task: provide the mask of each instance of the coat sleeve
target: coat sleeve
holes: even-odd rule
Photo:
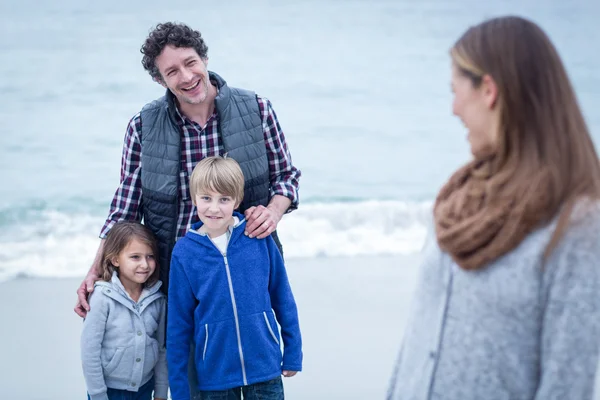
[[[160,306],[160,317],[157,332],[157,339],[159,348],[158,357],[158,361],[155,367],[154,372],[155,380],[154,397],[159,398],[166,399],[168,392],[168,374],[166,354],[166,341],[165,337],[166,331],[166,300],[162,298]]]
[[[190,394],[188,372],[188,362],[190,354],[190,347],[194,330],[194,310],[197,304],[197,300],[192,290],[187,276],[183,266],[174,254],[171,261],[170,271],[167,328],[167,356],[169,380],[173,400],[190,400]]]
[[[269,292],[272,306],[281,329],[281,333],[284,345],[283,362],[282,369],[292,371],[302,371],[302,343],[297,308],[288,279],[286,269],[281,255],[273,239],[269,235],[266,239],[269,252],[270,262],[270,269]]]
[[[104,378],[101,357],[101,351],[107,319],[109,314],[109,306],[103,294],[99,293],[102,288],[96,288],[96,292],[92,293],[89,300],[90,310],[84,319],[81,337],[81,356],[83,372],[89,396],[93,400],[108,400],[107,389]]]
[[[129,122],[125,135],[121,163],[121,171],[120,184],[116,191],[111,204],[109,214],[100,233],[100,238],[104,239],[109,231],[116,222],[124,220],[132,220],[141,221],[143,213],[141,177],[141,154],[142,150],[140,137],[142,128],[141,116],[139,112]]]
[[[564,237],[560,245],[553,252],[544,267],[544,288],[545,306],[542,325],[541,339],[540,380],[535,399],[591,399],[594,389],[594,381],[600,348],[600,269],[600,224],[591,228],[582,230]]]

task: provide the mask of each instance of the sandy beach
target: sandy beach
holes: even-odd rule
[[[304,351],[304,371],[295,377],[285,380],[286,400],[315,399],[383,399],[402,334],[417,271],[417,256],[381,257],[297,259],[288,261],[288,271],[299,309]],[[81,370],[79,354],[79,340],[81,321],[72,310],[76,298],[75,291],[81,279],[33,279],[21,278],[0,284],[0,314],[3,318],[0,339],[0,383],[6,397],[11,400],[86,399],[86,392]]]

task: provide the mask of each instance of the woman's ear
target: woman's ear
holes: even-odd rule
[[[486,105],[489,109],[493,109],[497,101],[498,95],[498,87],[496,83],[490,75],[486,74],[482,78],[480,88],[484,101]]]

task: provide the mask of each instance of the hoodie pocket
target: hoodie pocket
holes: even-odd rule
[[[276,322],[271,311],[257,313],[240,317],[240,327],[242,346],[246,369],[246,373],[248,381],[255,379],[262,379],[266,376],[281,373],[282,355]]]
[[[235,321],[232,319],[223,321],[213,322],[199,326],[196,332],[194,341],[196,346],[194,355],[197,367],[198,385],[201,390],[210,390],[205,388],[218,385],[222,385],[234,382],[242,382],[242,363],[238,344]]]
[[[110,360],[103,367],[104,373],[106,376],[110,376],[115,370],[118,366],[122,359],[125,352],[125,348],[120,347],[118,348],[117,348],[114,354]]]
[[[278,345],[280,344],[278,339],[274,332],[267,316],[267,312],[263,312],[264,319],[267,327],[273,339],[276,343]],[[271,314],[270,312],[269,314]],[[275,329],[277,329],[276,327]]]
[[[205,324],[205,336],[204,347],[203,351],[202,360],[204,361],[206,356],[206,352],[208,344],[209,331],[208,330],[208,324]]]

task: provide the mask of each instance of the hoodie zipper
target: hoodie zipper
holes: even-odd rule
[[[230,295],[232,300],[232,304],[235,322],[238,343],[238,347],[240,358],[242,370],[243,380],[244,386],[248,385],[246,375],[244,359],[241,341],[241,337],[239,325],[239,321],[237,312],[237,308],[234,294],[233,289],[231,277],[230,270],[226,254],[223,254],[227,275],[229,285]]]
[[[230,270],[226,252],[222,253],[219,251],[223,257],[225,265],[230,295],[232,301],[232,305],[233,311],[236,330],[238,344],[238,348],[240,359],[242,371],[243,383],[244,387],[248,385],[246,375],[244,358],[241,341],[241,336],[239,324],[239,320],[237,312],[237,307],[235,298],[233,288]],[[219,250],[218,246],[214,243],[210,236],[206,235],[206,236],[215,247],[218,251]],[[226,251],[228,247],[231,237],[231,232],[227,242]]]

